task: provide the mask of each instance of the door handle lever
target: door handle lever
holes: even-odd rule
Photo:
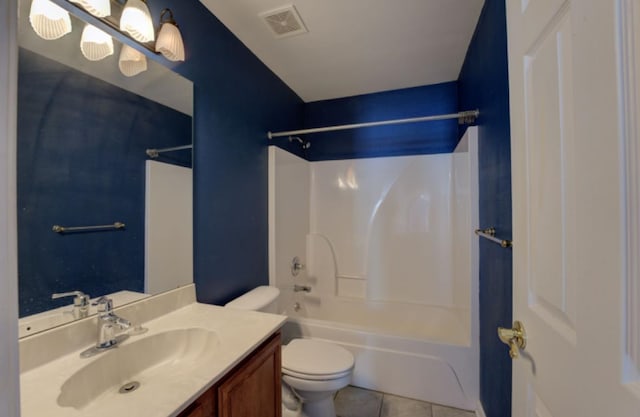
[[[509,329],[500,327],[498,329],[498,336],[501,341],[509,346],[509,354],[512,359],[518,358],[520,349],[525,349],[526,345],[526,333],[523,324],[519,321],[514,321],[513,328]]]

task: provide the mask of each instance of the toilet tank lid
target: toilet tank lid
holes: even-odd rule
[[[257,311],[260,310],[276,300],[280,292],[280,291],[277,287],[269,286],[259,286],[226,304],[225,307],[229,307],[237,309],[248,310],[253,310]]]

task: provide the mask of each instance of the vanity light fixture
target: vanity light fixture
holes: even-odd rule
[[[88,12],[93,15],[97,17],[106,17],[111,15],[111,4],[110,0],[68,0],[71,2],[77,4],[81,6]]]
[[[155,33],[150,12],[145,0],[127,0],[126,4],[120,19],[120,30],[129,34],[136,40],[143,43],[155,41]]]
[[[48,0],[33,0],[30,10],[29,17],[30,24],[36,33],[42,38],[48,40],[58,39],[70,32],[72,28],[69,13],[64,9]]]
[[[185,61],[185,54],[183,40],[177,24],[173,17],[172,11],[166,8],[161,12],[160,21],[160,28],[155,48],[156,52],[160,53],[169,60],[174,61]]]
[[[184,43],[177,24],[170,9],[163,9],[160,16],[160,25],[155,43],[155,30],[146,0],[65,0],[96,17],[101,23],[125,35],[146,49],[156,54],[160,54],[170,61],[185,61]],[[32,0],[29,18],[31,25],[36,33],[44,39],[50,40],[57,39],[70,32],[72,28],[69,12],[57,4],[63,0]],[[88,60],[96,61],[106,58],[114,53],[113,37],[98,27],[87,23],[83,30],[80,45],[81,52]],[[119,70],[129,78],[147,70],[147,57],[133,46],[123,43],[118,62]],[[121,35],[113,35],[121,40]]]
[[[103,31],[90,24],[86,24],[82,33],[81,42],[80,47],[83,55],[90,61],[98,61],[107,57],[114,53],[114,46],[112,37]]]
[[[128,45],[124,44],[123,43],[119,58],[119,68],[122,74],[128,77],[134,76],[146,70],[147,68],[147,60],[145,55]]]

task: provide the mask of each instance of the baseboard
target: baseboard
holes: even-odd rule
[[[479,417],[486,417],[482,404],[480,401],[478,401],[476,409],[476,416]]]

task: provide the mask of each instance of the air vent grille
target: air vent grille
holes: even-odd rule
[[[294,6],[292,5],[262,13],[259,15],[264,21],[270,29],[276,38],[282,38],[307,33],[308,31]]]

